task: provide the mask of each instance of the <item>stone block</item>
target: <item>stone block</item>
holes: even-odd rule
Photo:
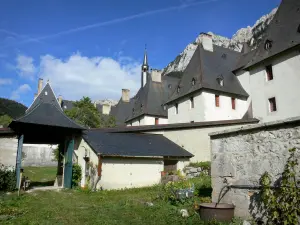
[[[201,172],[202,170],[201,166],[200,168],[199,166],[197,169],[198,172]]]
[[[197,168],[191,168],[190,171],[192,173],[197,173]]]

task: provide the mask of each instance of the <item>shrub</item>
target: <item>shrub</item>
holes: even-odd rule
[[[300,185],[300,180],[297,181],[297,172],[299,176],[299,172],[300,171],[296,171],[298,165],[298,161],[295,155],[296,148],[289,149],[290,155],[286,164],[280,180],[278,181],[279,183],[278,188],[271,188],[271,179],[270,175],[266,172],[261,176],[260,182],[262,189],[260,193],[261,195],[261,200],[263,204],[261,204],[262,209],[264,210],[269,224],[279,225],[280,224],[284,224],[288,225],[293,224],[298,224],[299,220],[300,212],[300,190],[298,186]]]
[[[7,167],[2,164],[0,164],[0,190],[5,191],[11,191],[15,190],[16,186],[16,174],[15,170],[13,170]]]
[[[72,171],[72,187],[76,187],[79,186],[80,180],[81,182],[82,174],[82,170],[80,165],[78,164],[73,164]]]

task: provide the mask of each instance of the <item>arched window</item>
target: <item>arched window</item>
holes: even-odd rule
[[[265,50],[268,50],[272,48],[272,43],[274,43],[270,40],[266,40],[265,43],[264,48],[265,46]]]
[[[192,85],[193,86],[194,86],[196,82],[195,78],[193,78],[191,83]]]
[[[224,79],[222,75],[218,77],[217,80],[217,81],[220,86],[224,86]]]

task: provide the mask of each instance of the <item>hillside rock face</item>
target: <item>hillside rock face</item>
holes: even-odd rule
[[[239,29],[232,37],[231,39],[223,36],[217,35],[209,31],[208,34],[211,34],[213,38],[213,44],[241,52],[242,48],[242,43],[247,42],[252,48],[252,49],[256,48],[260,41],[263,37],[264,32],[273,18],[278,8],[274,8],[269,14],[263,16],[258,20],[256,22],[252,27],[248,26],[249,27]],[[179,54],[172,62],[168,64],[168,66],[163,69],[163,75],[167,74],[174,71],[183,71],[188,64],[197,46],[200,42],[200,34],[193,43],[188,44],[184,51]]]

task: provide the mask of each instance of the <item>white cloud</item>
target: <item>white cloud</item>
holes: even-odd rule
[[[31,90],[30,86],[27,84],[22,84],[24,85],[20,85],[16,90],[12,92],[11,99],[17,100],[18,99],[19,99],[21,94],[24,94]]]
[[[39,76],[47,80],[49,79],[51,84],[54,88],[57,95],[61,94],[64,99],[77,100],[84,96],[88,96],[95,100],[98,99],[107,99],[105,98],[119,99],[121,95],[121,89],[126,88],[131,90],[132,96],[137,90],[140,83],[140,63],[128,57],[119,57],[118,60],[108,57],[93,57],[91,58],[83,56],[79,53],[75,53],[66,59],[60,59],[50,55],[41,56],[39,71]]]
[[[12,80],[10,79],[4,78],[0,78],[0,85],[7,85],[12,83]]]
[[[18,55],[16,59],[17,63],[17,64],[16,68],[19,75],[23,77],[27,77],[28,78],[33,79],[34,76],[36,72],[36,69],[33,63],[33,61],[34,61],[32,57],[30,57],[23,55]]]

